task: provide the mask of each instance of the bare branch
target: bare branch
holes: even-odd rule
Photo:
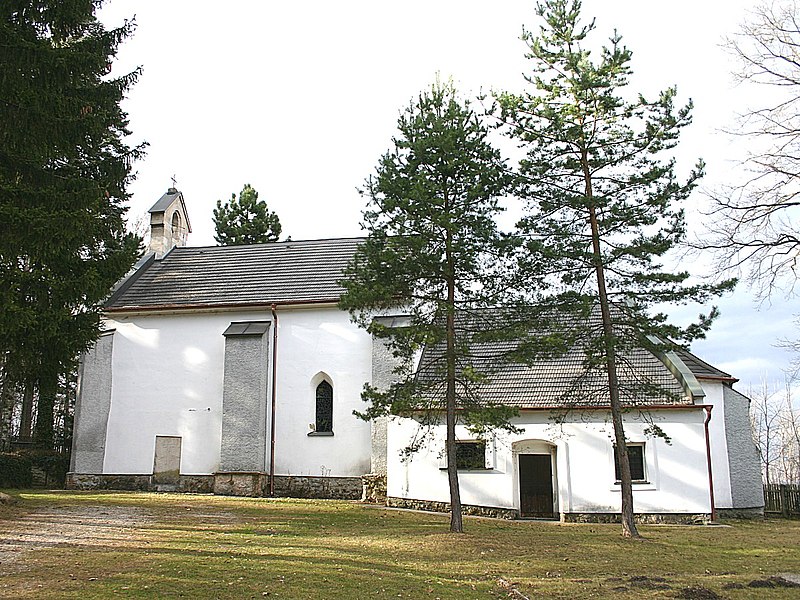
[[[692,244],[696,248],[715,252],[717,272],[728,274],[733,272],[744,277],[762,301],[780,289],[792,296],[798,279],[800,258],[800,107],[800,24],[795,0],[779,0],[758,6],[738,33],[726,40],[726,47],[739,62],[739,69],[734,75],[742,82],[770,88],[771,92],[760,95],[766,105],[751,109],[741,117],[738,130],[733,133],[747,137],[756,149],[744,160],[741,173],[744,181],[708,193],[713,205],[707,212],[706,235]]]

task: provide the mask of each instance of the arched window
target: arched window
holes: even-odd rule
[[[333,390],[330,383],[324,380],[316,387],[316,414],[315,433],[332,432],[333,396]]]

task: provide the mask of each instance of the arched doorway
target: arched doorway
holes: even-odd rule
[[[518,479],[519,501],[520,516],[530,518],[555,518],[557,514],[556,479],[556,447],[548,442],[537,440],[525,440],[513,444],[513,451],[516,457]]]

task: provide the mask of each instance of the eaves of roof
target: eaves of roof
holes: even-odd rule
[[[264,308],[275,306],[277,307],[308,306],[312,305],[317,306],[327,305],[332,306],[338,305],[339,297],[324,299],[313,299],[270,302],[272,301],[236,303],[183,304],[170,304],[112,307],[106,307],[103,312],[116,314],[123,313],[131,313],[176,312],[193,311],[206,312],[210,310],[232,310],[263,307]]]

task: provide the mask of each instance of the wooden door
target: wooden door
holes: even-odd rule
[[[181,444],[181,437],[169,436],[156,436],[155,452],[153,474],[153,482],[158,485],[177,485],[180,480]]]
[[[554,509],[552,471],[551,455],[547,454],[518,454],[519,462],[520,512],[522,517],[551,518],[555,517]]]

